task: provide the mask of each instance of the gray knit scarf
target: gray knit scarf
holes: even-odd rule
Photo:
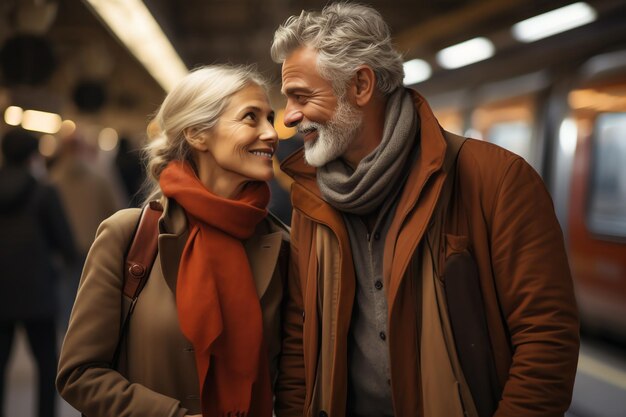
[[[384,128],[382,141],[377,148],[364,158],[360,162],[354,171],[340,157],[317,169],[317,180],[322,196],[327,202],[340,211],[361,215],[369,214],[379,207],[391,192],[402,175],[406,160],[411,152],[417,128],[417,116],[411,95],[404,88],[399,87],[389,98],[386,109]]]

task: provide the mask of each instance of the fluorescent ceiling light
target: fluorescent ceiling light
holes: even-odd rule
[[[52,134],[56,133],[61,129],[62,119],[58,114],[32,110],[26,110],[23,114],[22,122],[21,123],[23,128],[28,130]]]
[[[436,57],[438,62],[443,68],[450,69],[458,68],[487,59],[494,56],[495,48],[492,42],[483,37],[478,37],[443,49],[437,53]]]
[[[593,22],[597,17],[596,11],[586,3],[579,2],[524,20],[512,26],[512,35],[519,41],[528,43]]]
[[[63,120],[59,133],[62,136],[68,136],[72,134],[76,129],[76,124],[74,121],[67,119],[68,120]]]
[[[19,126],[22,121],[23,113],[23,109],[19,107],[15,106],[9,106],[5,111],[4,115],[4,119],[7,124],[13,126]]]
[[[432,72],[430,65],[426,61],[419,59],[414,59],[404,63],[403,66],[405,75],[403,81],[403,85],[412,85],[424,81],[430,77]]]
[[[578,132],[576,122],[570,118],[566,118],[561,124],[559,131],[559,141],[561,148],[566,155],[570,156],[574,154],[576,148]]]
[[[171,90],[177,82],[187,74],[188,70],[151,14],[141,0],[86,0],[120,40],[143,65],[162,87],[167,92]]]

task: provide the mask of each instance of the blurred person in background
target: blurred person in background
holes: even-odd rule
[[[35,179],[29,169],[29,163],[35,158],[41,158],[37,151],[39,142],[34,136],[23,130],[15,129],[6,133],[2,139],[1,146],[4,164],[0,169],[0,414],[4,408],[5,375],[17,325],[23,326],[36,363],[38,378],[38,417],[54,416],[56,395],[54,385],[57,358],[56,351],[57,273],[53,260],[53,255],[58,255],[69,264],[74,260],[75,252],[71,231],[58,195],[54,188]]]
[[[303,134],[304,148],[284,161],[281,168],[295,180],[291,189],[294,206],[291,234],[292,256],[277,397],[277,416],[432,417],[563,416],[571,401],[579,348],[578,314],[563,236],[550,197],[540,177],[522,158],[488,142],[459,137],[443,130],[425,100],[418,92],[403,87],[403,56],[393,47],[389,29],[381,15],[371,7],[350,3],[332,3],[320,11],[305,11],[288,19],[275,33],[271,53],[275,62],[282,64],[282,91],[288,97],[283,121]]]
[[[127,203],[128,207],[139,207],[144,197],[140,191],[145,179],[145,173],[142,164],[139,149],[134,149],[131,140],[126,137],[120,137],[115,161],[115,166],[119,174],[127,199]]]
[[[152,198],[159,196],[163,211],[155,234],[159,237],[158,254],[149,278],[137,300],[125,335],[119,361],[115,363],[114,357],[119,340],[125,253],[138,221],[140,209],[122,210],[102,223],[87,260],[61,354],[57,383],[60,394],[74,407],[90,417],[126,416],[131,417],[201,415],[207,417],[229,416],[272,417],[273,389],[280,350],[280,314],[288,233],[285,227],[268,214],[269,190],[267,183],[273,176],[272,157],[279,141],[273,126],[274,114],[268,100],[265,81],[248,67],[212,66],[196,70],[184,78],[167,96],[149,130],[158,130],[147,148],[149,173],[153,181]]]
[[[83,137],[76,131],[68,136],[61,138],[59,149],[50,167],[50,180],[58,189],[69,218],[76,240],[81,255],[86,256],[94,238],[96,230],[101,222],[121,208],[117,201],[110,181],[105,178],[92,168],[86,155],[86,145]]]
[[[61,138],[59,150],[52,161],[49,169],[50,181],[57,187],[71,227],[72,232],[78,248],[79,260],[71,269],[64,271],[64,278],[61,282],[60,292],[61,303],[60,308],[62,324],[67,323],[85,258],[94,239],[98,227],[101,222],[121,208],[115,195],[110,181],[93,169],[89,163],[86,146],[84,139],[77,130],[70,134]]]

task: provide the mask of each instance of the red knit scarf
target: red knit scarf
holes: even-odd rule
[[[269,188],[265,182],[248,183],[237,200],[226,199],[215,195],[205,188],[189,165],[182,162],[172,162],[162,171],[159,182],[164,195],[173,199],[185,209],[189,223],[189,236],[181,257],[176,290],[178,318],[182,332],[194,346],[202,403],[202,416],[207,417],[239,416],[244,417],[272,417],[272,393],[267,352],[263,338],[263,327],[260,303],[242,240],[249,238],[257,225],[267,214],[266,206],[269,200]]]

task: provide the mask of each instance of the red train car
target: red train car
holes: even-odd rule
[[[567,241],[570,253],[572,271],[575,278],[579,307],[586,323],[596,328],[605,328],[626,336],[626,73],[617,71],[610,71],[605,74],[601,72],[582,79],[580,85],[569,94],[569,103],[572,109],[572,116],[577,132],[577,138],[571,174]]]
[[[617,49],[610,52],[592,53],[579,57],[578,64],[556,70],[548,66],[530,73],[519,74],[495,81],[478,83],[469,88],[451,92],[440,92],[435,88],[427,94],[442,125],[452,131],[490,141],[521,155],[541,174],[552,195],[567,245],[583,324],[593,329],[614,333],[626,340],[626,50]]]

